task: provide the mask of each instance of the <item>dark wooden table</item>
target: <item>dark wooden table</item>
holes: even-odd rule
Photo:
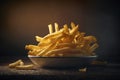
[[[51,80],[49,79],[54,80],[80,80],[80,79],[84,80],[88,79],[86,80],[103,80],[107,79],[112,80],[110,79],[115,80],[120,80],[120,64],[110,63],[109,63],[105,65],[95,65],[89,66],[88,65],[87,70],[86,72],[82,72],[78,70],[80,69],[67,69],[69,70],[63,69],[46,69],[42,68],[34,70],[20,70],[12,69],[8,68],[8,65],[9,63],[18,59],[22,59],[26,62],[24,63],[31,63],[27,57],[17,57],[13,56],[15,57],[1,57],[0,60],[1,58],[0,65],[0,80],[7,80],[5,79],[14,80]]]

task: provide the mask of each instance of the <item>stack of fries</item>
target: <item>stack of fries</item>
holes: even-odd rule
[[[87,56],[95,55],[94,51],[98,46],[99,45],[95,42],[97,41],[95,37],[93,36],[85,36],[85,33],[84,32],[80,32],[78,29],[78,25],[75,25],[72,21],[71,23],[71,27],[69,28],[67,24],[63,25],[63,28],[59,29],[59,27],[57,23],[54,23],[55,31],[53,31],[53,27],[52,24],[49,24],[48,26],[49,30],[49,34],[43,37],[37,36],[35,36],[36,40],[39,43],[36,45],[26,45],[25,47],[28,51],[29,49],[28,55],[38,56],[45,57],[71,57],[69,56],[73,57],[74,55]]]

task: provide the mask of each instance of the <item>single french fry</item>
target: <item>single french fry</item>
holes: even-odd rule
[[[67,34],[69,34],[69,29],[66,23],[63,27],[64,27],[64,32]]]
[[[35,45],[26,45],[25,48],[29,50],[38,49],[40,49],[40,47]]]
[[[53,34],[53,29],[52,24],[49,24],[48,26],[50,35],[52,32]]]
[[[24,62],[22,60],[20,63],[20,66],[24,65]]]
[[[55,28],[55,32],[58,32],[59,30],[58,24],[56,23],[54,23]]]
[[[87,68],[83,68],[78,70],[81,72],[86,72],[87,70]]]
[[[23,65],[24,64],[22,60],[20,60],[22,59],[18,60],[10,64],[9,65],[10,68],[14,68],[19,65]]]
[[[31,51],[28,52],[29,55],[34,55],[35,56],[40,52],[45,49],[43,48],[41,49],[35,49]]]
[[[72,21],[71,23],[71,27],[72,29],[75,28],[75,25]]]
[[[98,48],[99,45],[96,43],[92,45],[89,49],[89,50],[91,53],[97,48]]]
[[[96,42],[98,40],[93,36],[85,36],[84,39],[87,40],[89,40],[92,44],[92,42]]]
[[[32,64],[28,64],[30,65],[20,65],[15,67],[16,69],[21,70],[29,70],[34,69],[34,65]]]
[[[38,36],[35,36],[37,42],[40,42],[43,38]]]

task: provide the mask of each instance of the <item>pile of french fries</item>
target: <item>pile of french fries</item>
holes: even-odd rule
[[[36,45],[26,45],[25,47],[28,51],[29,49],[28,55],[38,56],[45,57],[73,57],[75,55],[84,56],[88,56],[95,55],[94,50],[95,52],[95,50],[98,46],[97,42],[96,44],[97,39],[93,36],[86,36],[84,32],[80,32],[79,29],[78,25],[75,25],[72,21],[71,23],[71,28],[70,26],[69,28],[67,24],[63,25],[63,28],[59,29],[59,27],[57,23],[54,23],[55,31],[53,31],[53,27],[52,24],[49,24],[48,26],[49,30],[49,34],[47,34],[47,35],[43,37],[37,36],[35,36],[36,40],[39,43]]]

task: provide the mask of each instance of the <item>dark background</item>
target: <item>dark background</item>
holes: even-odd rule
[[[0,1],[0,56],[27,56],[27,52],[24,48],[26,44],[37,44],[34,36],[39,35],[39,36],[43,36],[47,34],[48,33],[48,29],[47,25],[51,23],[54,24],[54,22],[56,22],[61,26],[66,23],[68,24],[72,21],[81,26],[79,26],[79,30],[83,32],[86,32],[87,35],[95,35],[98,40],[99,47],[96,51],[96,54],[99,56],[98,59],[103,60],[110,62],[119,62],[120,58],[119,47],[119,10],[119,2],[115,0],[65,0],[54,0],[50,1],[40,0],[41,1],[33,0],[22,0],[24,1],[18,0],[11,0],[7,1],[3,0],[4,1]]]

